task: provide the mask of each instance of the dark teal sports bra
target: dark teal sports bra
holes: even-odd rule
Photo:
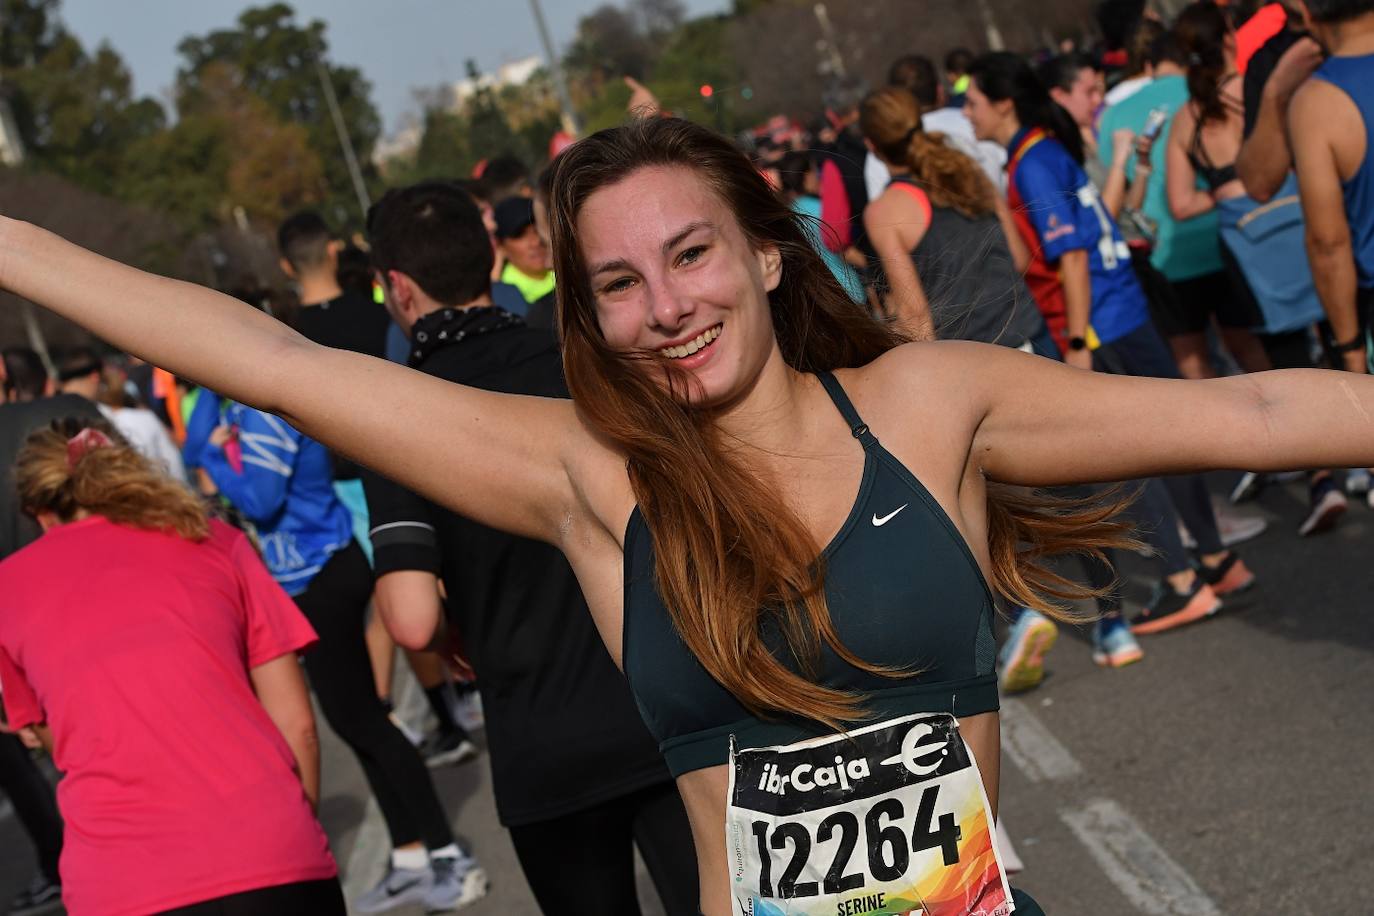
[[[864,706],[878,721],[918,712],[950,712],[960,717],[998,710],[992,596],[975,559],[957,528],[919,480],[881,445],[860,418],[833,374],[818,376],[865,451],[865,464],[858,496],[844,525],[824,551],[828,608],[841,642],[863,660],[919,672],[903,679],[883,678],[850,666],[824,645],[821,654],[821,680],[826,686],[864,694]],[[754,716],[706,672],[679,637],[654,582],[655,562],[651,537],[637,506],[628,521],[625,541],[623,664],[633,695],[674,776],[727,762],[732,734],[740,748],[785,744],[830,733],[823,724],[794,717],[763,720]]]

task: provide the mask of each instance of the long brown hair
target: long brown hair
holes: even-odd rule
[[[656,380],[648,358],[609,347],[598,324],[595,301],[575,231],[579,210],[593,193],[650,166],[671,166],[693,171],[728,205],[752,246],[775,246],[781,256],[783,280],[768,297],[775,334],[785,362],[796,371],[806,373],[863,366],[904,340],[848,297],[814,249],[800,220],[730,142],[705,128],[678,119],[650,118],[599,132],[572,145],[557,159],[550,210],[560,328],[568,387],[587,422],[625,453],[630,483],[654,543],[657,587],[686,646],[716,680],[755,714],[796,714],[832,724],[863,716],[858,697],[816,684],[822,642],[855,667],[896,677],[903,674],[861,660],[841,644],[829,614],[815,539],[777,492],[741,462],[706,410],[693,408]],[[1013,601],[1063,616],[1042,595],[1074,599],[1094,593],[1057,575],[1044,564],[1047,555],[1071,550],[1092,553],[1127,542],[1126,527],[1111,519],[1118,505],[1073,504],[989,483],[988,507],[994,587]],[[777,622],[802,670],[798,674],[773,655],[760,632],[766,616]]]
[[[131,446],[104,420],[65,418],[30,434],[16,461],[16,481],[22,507],[31,514],[51,512],[63,522],[72,521],[80,510],[127,526],[172,532],[191,541],[205,538],[209,532],[206,510],[201,500],[186,487],[161,472]],[[69,450],[69,442],[86,428],[101,432],[111,443],[82,450]]]
[[[935,206],[955,209],[972,219],[995,211],[995,189],[977,164],[963,153],[947,145],[943,133],[926,133],[921,127],[921,105],[909,91],[898,87],[888,87],[871,93],[861,103],[860,124],[863,135],[887,161],[910,168],[913,176]]]
[[[1224,121],[1228,114],[1228,106],[1222,92],[1222,82],[1226,74],[1225,40],[1232,30],[1224,12],[1211,0],[1202,0],[1185,8],[1179,15],[1174,26],[1174,36],[1188,59],[1186,81],[1190,98],[1196,107],[1198,128],[1210,121]]]

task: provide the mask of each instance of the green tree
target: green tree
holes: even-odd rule
[[[127,147],[163,128],[166,117],[160,105],[150,98],[134,99],[131,75],[118,54],[103,44],[92,56],[56,19],[56,0],[2,0],[0,14],[0,79],[6,84],[14,117],[31,166],[59,174],[95,191],[109,192],[117,181],[117,171]]]
[[[214,63],[202,70],[197,108],[180,119],[173,128],[150,137],[130,150],[119,192],[126,196],[181,215],[191,226],[204,229],[228,219],[237,206],[256,222],[274,224],[296,209],[321,204],[325,190],[323,168],[302,126],[281,121],[266,103],[246,88],[241,75],[226,63]]]
[[[280,122],[302,127],[309,146],[322,163],[330,211],[353,220],[360,219],[351,182],[319,78],[315,60],[327,53],[326,24],[316,19],[300,26],[290,5],[277,3],[244,10],[234,27],[184,39],[177,48],[185,62],[177,74],[178,110],[184,116],[197,112],[206,104],[206,70],[214,63],[230,64],[241,77],[244,89],[261,99]],[[370,98],[371,86],[358,69],[330,64],[327,68],[349,135],[368,184],[380,185],[380,179],[371,163],[371,153],[381,131],[381,119]]]
[[[511,153],[536,170],[546,159],[549,140],[560,127],[560,112],[546,72],[538,71],[525,84],[499,87],[480,86],[458,105],[448,89],[421,94],[425,111],[420,141],[414,155],[407,160],[387,163],[387,176],[392,183],[403,184],[430,178],[459,178],[468,176],[481,160]],[[481,75],[473,61],[467,61],[468,78],[477,84]]]

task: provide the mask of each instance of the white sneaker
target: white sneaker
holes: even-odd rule
[[[480,730],[484,727],[484,714],[480,691],[474,688],[455,690],[455,698],[451,706],[456,721],[465,731],[472,732]]]
[[[353,909],[362,914],[382,913],[405,905],[426,901],[434,883],[434,874],[432,868],[415,869],[405,869],[389,866],[386,874],[376,886],[353,901]]]
[[[1344,494],[1332,484],[1311,506],[1309,514],[1300,527],[1299,535],[1304,537],[1330,529],[1347,510],[1348,502]]]
[[[428,890],[424,896],[424,904],[428,913],[442,912],[461,908],[486,896],[489,884],[485,870],[470,856],[465,854],[458,857],[433,857],[430,864],[431,882]]]

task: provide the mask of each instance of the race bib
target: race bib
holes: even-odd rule
[[[871,914],[911,914],[917,916],[1004,916],[1013,910],[1010,891],[999,858],[980,772],[951,714],[918,714],[888,721],[848,733],[777,747],[735,750],[732,738],[727,819],[727,837],[734,916],[867,916]]]

